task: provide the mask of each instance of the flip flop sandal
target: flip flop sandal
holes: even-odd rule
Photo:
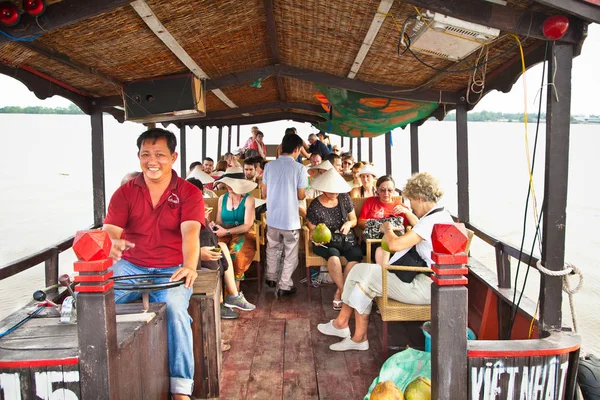
[[[344,301],[340,300],[339,301],[333,300],[333,309],[337,311],[340,311],[342,308],[343,302]]]

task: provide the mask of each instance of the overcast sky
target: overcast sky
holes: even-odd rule
[[[600,78],[596,77],[595,69],[600,67],[600,25],[592,24],[589,28],[589,35],[584,44],[582,54],[574,60],[572,74],[572,97],[571,114],[600,114],[600,108],[597,104],[600,88]],[[49,107],[67,106],[71,103],[63,98],[57,96],[41,101],[21,83],[0,73],[0,107],[9,105],[28,106],[37,105]],[[523,78],[521,78],[513,87],[510,93],[506,94],[494,91],[486,96],[476,107],[476,111],[486,110],[504,112],[524,112],[524,101]],[[528,112],[534,112],[538,109],[535,102],[541,81],[541,63],[528,71],[525,78],[527,85],[527,104]]]

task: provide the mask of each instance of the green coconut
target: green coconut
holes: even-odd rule
[[[385,238],[386,237],[382,238],[381,247],[384,251],[389,252],[390,252],[389,246],[388,245],[385,239]]]
[[[331,241],[331,237],[332,235],[330,229],[323,223],[319,223],[316,227],[312,234],[312,240],[317,243],[328,243]]]
[[[391,381],[388,380],[383,382],[378,383],[372,391],[370,396],[370,400],[406,400],[400,389]]]
[[[406,388],[404,392],[406,400],[431,400],[431,382],[427,377],[419,376],[409,384]]]

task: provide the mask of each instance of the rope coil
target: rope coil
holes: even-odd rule
[[[573,295],[581,289],[583,285],[584,278],[582,272],[573,264],[567,262],[563,269],[558,271],[550,270],[542,266],[541,260],[538,260],[537,267],[540,272],[550,276],[562,277],[563,283],[562,287],[564,292],[568,293],[569,303],[574,331],[577,332],[577,321],[575,312],[575,308],[573,300]],[[572,289],[568,276],[572,274],[579,276],[579,281],[575,289]]]

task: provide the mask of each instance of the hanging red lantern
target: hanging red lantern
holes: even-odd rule
[[[35,17],[40,16],[45,10],[46,5],[44,0],[23,0],[23,10],[29,14]]]
[[[559,15],[548,17],[544,22],[542,28],[544,36],[548,39],[554,41],[561,39],[566,33],[568,29],[569,25],[569,21],[567,17]]]
[[[19,10],[12,3],[8,2],[2,2],[0,5],[0,25],[9,26],[15,26],[19,22],[20,18]]]

